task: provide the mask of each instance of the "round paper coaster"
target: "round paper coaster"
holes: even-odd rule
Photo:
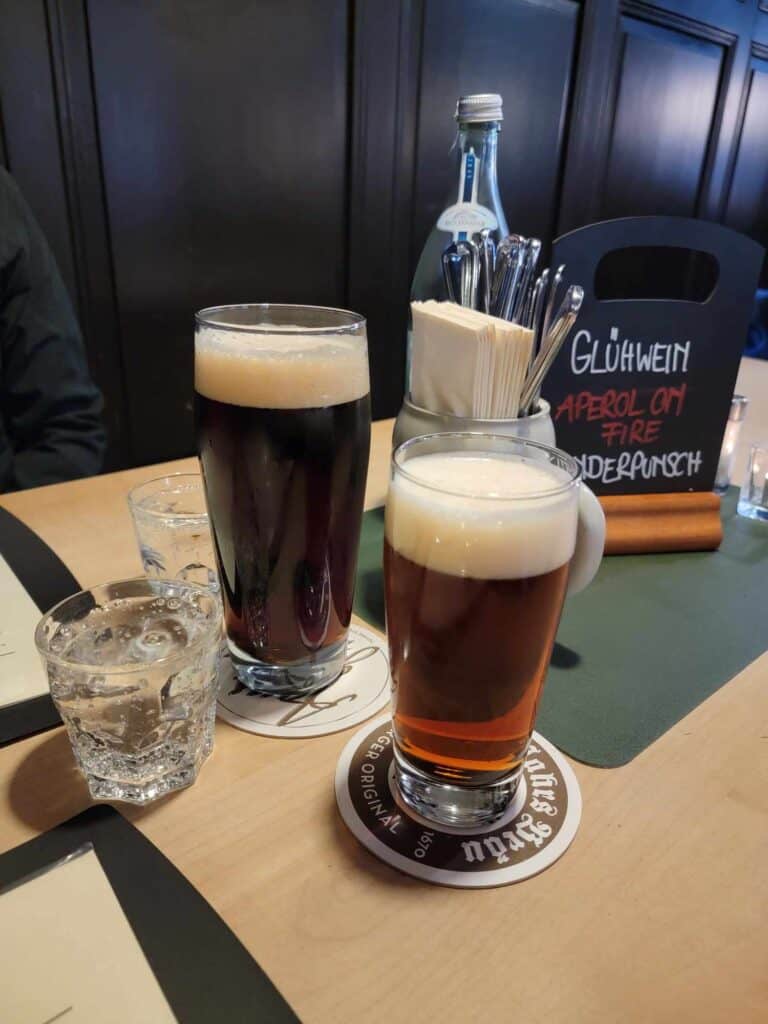
[[[329,687],[308,697],[282,698],[254,694],[235,679],[228,657],[222,659],[217,706],[218,716],[233,725],[250,732],[271,737],[313,737],[333,733],[363,722],[387,705],[390,693],[390,673],[385,641],[368,629],[353,624],[348,633],[347,660],[342,675]]]
[[[564,757],[544,738],[534,733],[516,799],[504,818],[485,831],[452,829],[433,825],[403,807],[394,795],[391,717],[387,713],[359,730],[345,747],[337,767],[335,785],[337,802],[343,819],[357,839],[378,858],[405,873],[436,884],[466,888],[494,887],[520,881],[546,869],[564,853],[575,836],[581,817],[581,795],[576,777]]]

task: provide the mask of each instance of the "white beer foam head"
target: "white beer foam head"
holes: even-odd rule
[[[574,553],[578,512],[577,486],[570,486],[556,494],[545,493],[569,483],[569,474],[550,464],[501,453],[452,452],[417,455],[402,464],[407,476],[397,471],[390,483],[385,519],[385,537],[397,552],[418,564],[443,573],[485,579],[518,579],[547,573],[569,562]]]
[[[269,333],[236,331],[198,327],[195,344],[195,388],[198,393],[213,400],[244,407],[290,409],[333,406],[358,399],[369,393],[367,348],[363,339],[344,335],[300,334],[286,333],[299,328],[274,326]]]

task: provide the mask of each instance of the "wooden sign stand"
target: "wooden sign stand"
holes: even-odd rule
[[[621,495],[607,495],[599,498],[606,516],[606,554],[627,554],[714,550],[719,547],[723,535],[719,496],[711,492],[684,492],[676,493]]]

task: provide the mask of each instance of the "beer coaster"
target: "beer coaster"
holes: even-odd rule
[[[438,827],[403,807],[394,794],[391,715],[386,714],[359,730],[345,746],[337,767],[335,782],[336,798],[343,820],[357,839],[379,859],[409,875],[435,884],[463,888],[487,888],[521,881],[548,868],[565,852],[575,836],[581,818],[581,795],[577,779],[563,755],[539,734],[534,733],[516,798],[504,817],[486,830]]]
[[[236,727],[264,736],[286,738],[315,737],[340,731],[363,722],[381,710],[388,703],[390,692],[389,664],[385,641],[375,633],[361,626],[353,625],[349,629],[346,664],[341,676],[327,688],[307,697],[280,698],[252,693],[235,678],[228,657],[222,658],[217,706],[218,716]]]

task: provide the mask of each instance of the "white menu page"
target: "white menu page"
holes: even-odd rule
[[[0,931],[2,950],[0,961],[0,1019],[11,1024],[175,1024],[176,1020],[138,943],[95,853],[90,851],[0,894]]]
[[[1,555],[0,558],[0,708],[48,692],[47,679],[34,643],[34,630],[41,617],[40,611]]]

